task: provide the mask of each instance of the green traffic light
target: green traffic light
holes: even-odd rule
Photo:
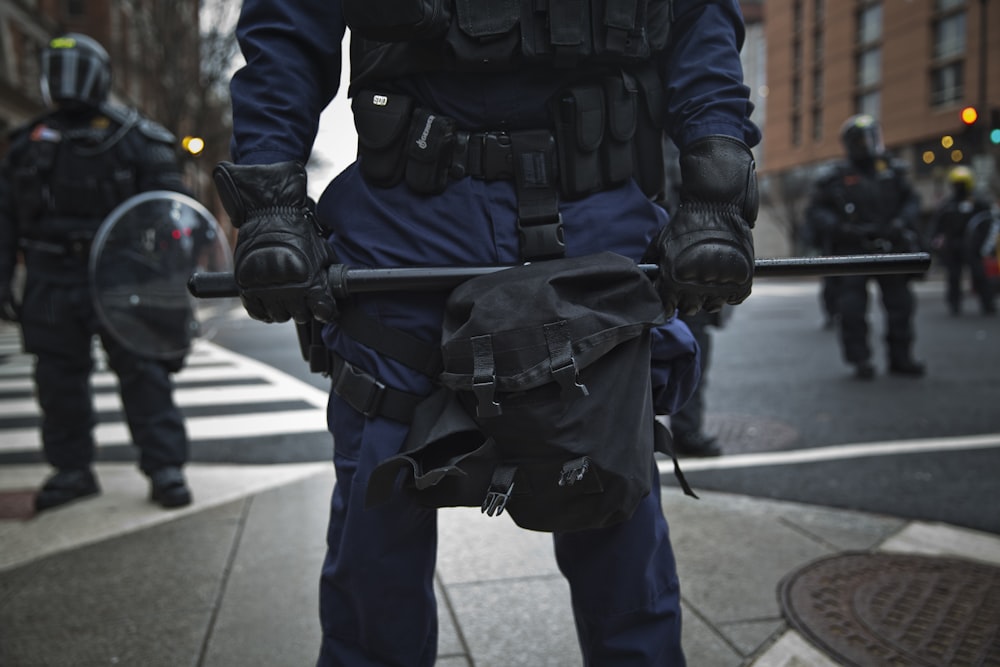
[[[995,128],[990,131],[989,137],[992,144],[996,145],[1000,144],[1000,128]]]

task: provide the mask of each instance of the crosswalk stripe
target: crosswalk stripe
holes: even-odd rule
[[[210,416],[191,416],[184,420],[194,450],[199,442],[320,433],[327,433],[326,414],[327,393],[272,367],[207,341],[201,340],[195,344],[184,368],[174,376],[174,398],[179,407],[215,413]],[[0,350],[8,350],[0,365],[0,424],[7,418],[11,427],[0,430],[0,454],[40,449],[40,432],[37,426],[25,427],[26,420],[41,415],[34,394],[31,357],[21,353],[16,331],[9,327],[0,327]],[[99,447],[128,444],[132,441],[123,415],[116,376],[106,368],[104,358],[98,358],[92,378],[94,410],[112,418],[103,420],[93,431]],[[257,406],[258,410],[247,410],[247,406]]]

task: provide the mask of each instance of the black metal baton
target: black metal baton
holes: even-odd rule
[[[330,268],[329,280],[332,293],[338,298],[366,292],[448,290],[469,279],[513,267],[511,266],[361,268],[354,268],[338,265]],[[931,260],[929,253],[899,253],[895,254],[877,254],[761,259],[755,261],[754,278],[798,277],[924,273],[928,270]],[[235,297],[239,294],[233,273],[195,273],[188,280],[188,289],[192,295],[199,298]],[[639,268],[651,278],[657,276],[658,266],[654,264],[640,264]]]

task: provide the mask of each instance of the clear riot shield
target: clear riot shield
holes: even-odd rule
[[[187,283],[192,274],[208,271],[232,271],[230,247],[213,215],[194,198],[172,191],[149,191],[128,199],[109,214],[97,232],[91,250],[89,271],[92,299],[102,324],[114,338],[138,355],[159,359],[176,359],[188,353],[195,338],[212,336],[223,316],[239,302],[236,298],[217,301],[196,300],[189,294]]]

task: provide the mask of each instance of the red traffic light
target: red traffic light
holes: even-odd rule
[[[962,109],[960,115],[962,122],[966,125],[971,125],[975,124],[979,116],[978,112],[975,107],[969,106]]]

